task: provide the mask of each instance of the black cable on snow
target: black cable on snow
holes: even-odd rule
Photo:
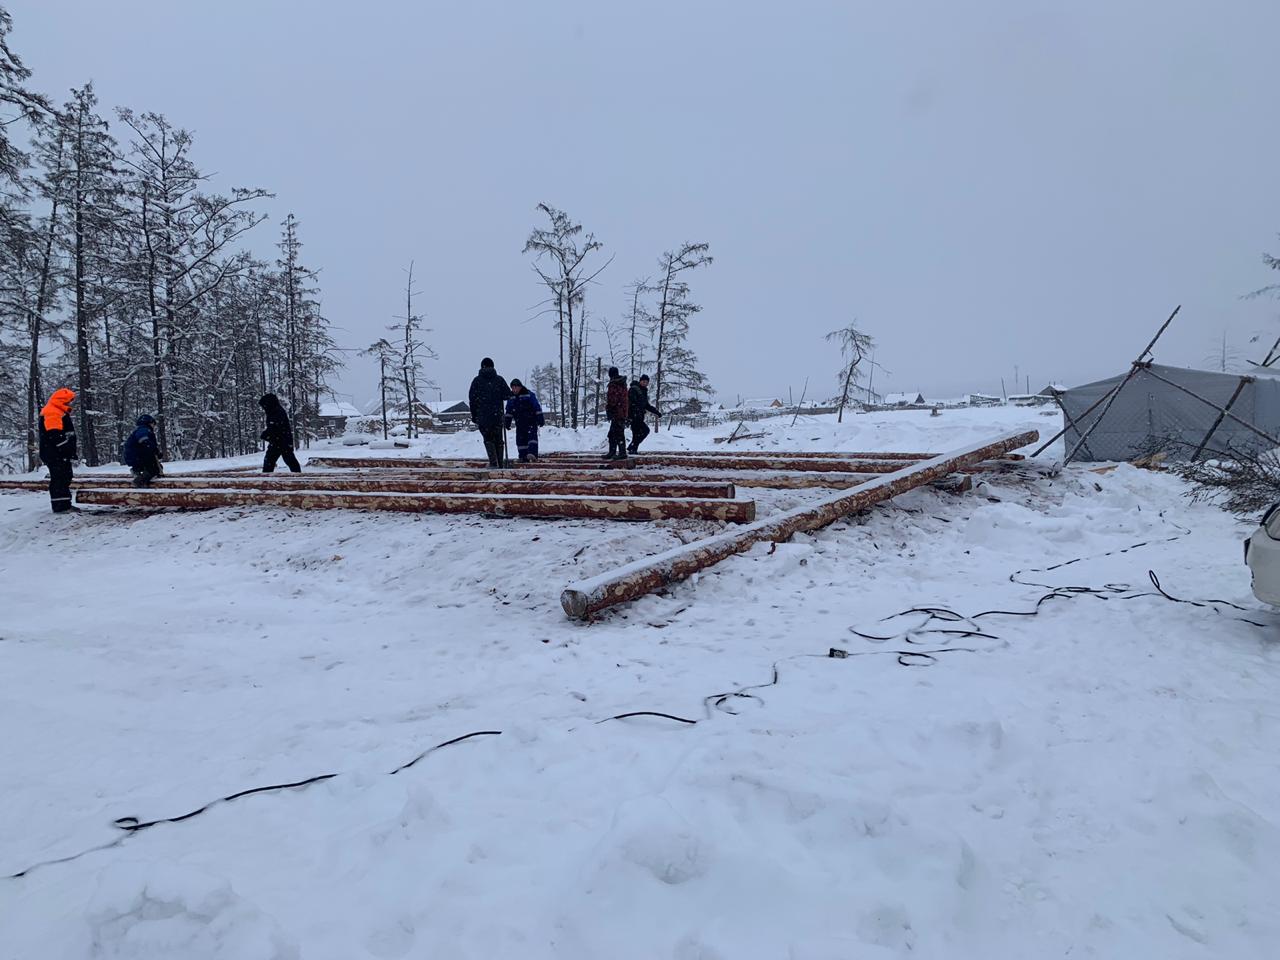
[[[1046,589],[1029,610],[988,610],[967,616],[942,606],[913,607],[883,618],[882,622],[913,614],[923,615],[926,620],[910,629],[887,635],[872,634],[849,627],[850,634],[874,643],[897,641],[913,645],[925,644],[923,637],[942,637],[945,645],[955,638],[1000,640],[999,636],[981,629],[975,621],[988,617],[1038,617],[1047,601],[1090,596],[1103,600],[1157,597],[1173,602],[1221,612],[1223,607],[1246,613],[1254,611],[1231,601],[1211,599],[1201,600],[1176,597],[1166,591],[1154,570],[1147,571],[1155,591],[1138,591],[1126,584],[1110,583],[1101,586],[1051,585],[1021,579],[1023,573],[1046,573],[1086,561],[1121,554],[1155,543],[1173,542],[1191,533],[1161,515],[1161,519],[1180,530],[1178,534],[1159,540],[1148,540],[1096,555],[1075,558],[1043,568],[1020,570],[1008,575],[1012,583]],[[796,654],[772,662],[770,680],[704,697],[705,720],[715,711],[738,715],[730,706],[735,700],[753,700],[763,705],[763,698],[753,692],[779,684],[781,663],[807,658],[842,659],[865,656],[895,656],[902,667],[930,666],[946,653],[980,653],[980,648],[944,646],[928,650],[900,649],[849,651],[833,647],[824,654]],[[146,821],[124,816],[113,823],[125,833],[113,841],[70,855],[33,864],[4,879],[19,879],[39,868],[73,861],[89,854],[117,847],[134,835],[159,824],[183,822],[197,817],[213,807],[254,795],[303,788],[341,776],[337,773],[327,773],[297,781],[250,788],[221,797],[185,814]],[[476,731],[438,743],[387,773],[390,777],[401,773],[440,749],[478,737],[499,736],[502,730]],[[669,720],[692,727],[702,722],[658,711],[639,710],[622,713],[595,722],[602,723],[646,716]],[[1233,620],[1264,629],[1271,625],[1244,617],[1228,616]],[[930,627],[935,621],[945,626]]]
[[[113,825],[125,833],[112,842],[86,849],[78,853],[33,864],[13,874],[7,875],[4,879],[19,879],[39,868],[73,861],[92,853],[116,847],[138,833],[160,824],[178,823],[192,819],[219,805],[236,801],[253,795],[300,789],[339,777],[340,773],[326,773],[296,781],[255,787],[235,792],[212,800],[200,807],[180,815],[143,821],[136,817],[122,817],[113,821]],[[469,733],[434,745],[407,762],[387,772],[387,776],[393,776],[411,767],[430,754],[449,746],[477,737],[501,735],[501,731],[488,730]]]

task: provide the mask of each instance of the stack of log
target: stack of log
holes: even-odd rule
[[[128,475],[97,473],[78,478],[74,485],[79,503],[148,509],[198,509],[262,507],[485,514],[494,516],[636,520],[698,519],[745,525],[565,587],[560,600],[567,615],[580,620],[686,577],[762,541],[783,541],[799,531],[810,531],[926,483],[958,493],[970,487],[966,471],[977,470],[1039,439],[1035,431],[1002,436],[946,454],[895,452],[760,452],[694,451],[661,453],[605,464],[594,454],[553,453],[536,463],[495,470],[473,459],[345,457],[312,457],[304,474],[253,474],[250,467],[167,475],[145,489],[135,489]],[[756,502],[738,498],[738,486],[786,489],[821,488],[828,491],[811,503],[756,521]],[[0,478],[0,490],[42,489],[43,481]]]

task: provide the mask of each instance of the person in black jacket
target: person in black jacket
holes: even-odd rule
[[[264,458],[263,473],[273,473],[279,459],[283,459],[291,472],[300,474],[301,468],[294,452],[294,440],[288,415],[275,394],[269,393],[260,398],[259,404],[265,412],[267,425],[260,438],[268,444]]]
[[[650,430],[645,421],[645,413],[649,412],[660,418],[658,409],[650,404],[648,391],[649,379],[648,375],[643,375],[637,380],[632,382],[629,389],[628,404],[632,439],[626,451],[633,454],[637,452],[640,444],[649,434]]]
[[[490,468],[503,467],[503,451],[505,435],[504,426],[505,403],[513,395],[507,382],[497,374],[493,360],[487,357],[482,360],[478,375],[473,379],[469,393],[469,404],[470,418],[477,426],[482,436]]]
[[[42,409],[38,424],[39,454],[41,461],[49,468],[49,483],[48,487],[53,513],[60,513],[80,510],[72,504],[71,484],[73,477],[73,462],[78,458],[77,439],[71,409],[76,394],[68,388],[60,388],[52,394],[49,401]]]
[[[158,444],[154,432],[155,419],[148,414],[143,414],[136,419],[136,428],[122,445],[122,461],[132,469],[134,487],[148,487],[153,479],[163,474]]]

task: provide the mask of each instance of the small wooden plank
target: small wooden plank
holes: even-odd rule
[[[227,507],[281,507],[297,509],[342,509],[408,512],[467,513],[546,518],[591,518],[621,520],[701,519],[749,524],[755,517],[755,501],[715,499],[491,495],[372,493],[337,493],[320,490],[260,490],[199,488],[186,490],[89,488],[77,491],[77,502],[82,504],[141,508],[217,509]]]

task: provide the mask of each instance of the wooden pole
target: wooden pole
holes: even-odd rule
[[[1008,434],[925,461],[915,463],[849,491],[833,494],[813,503],[758,521],[738,530],[691,543],[566,586],[561,596],[562,607],[571,619],[584,619],[615,604],[629,601],[687,577],[763,541],[783,542],[798,532],[819,529],[841,518],[907,491],[1037,441],[1038,431]]]
[[[1242,376],[1225,407],[1221,409],[1218,416],[1192,455],[1191,460],[1195,461],[1199,459],[1203,451],[1242,392],[1246,385],[1253,382],[1253,377]]]
[[[1146,356],[1151,353],[1154,346],[1179,312],[1182,305],[1178,305],[1161,326],[1143,351],[1133,363],[1129,372],[1110,394],[1101,412],[1078,439],[1076,443],[1068,452],[1063,461],[1064,466],[1070,462],[1076,453],[1084,444],[1089,436],[1103,420],[1112,405],[1124,387],[1143,366]]]
[[[748,524],[755,518],[755,502],[749,500],[548,496],[408,494],[394,493],[337,493],[320,490],[223,490],[100,489],[90,488],[77,491],[77,501],[83,504],[145,508],[218,509],[228,507],[278,507],[298,509],[345,509],[379,511],[486,514],[499,516],[551,518],[591,518],[617,520],[701,519]]]

